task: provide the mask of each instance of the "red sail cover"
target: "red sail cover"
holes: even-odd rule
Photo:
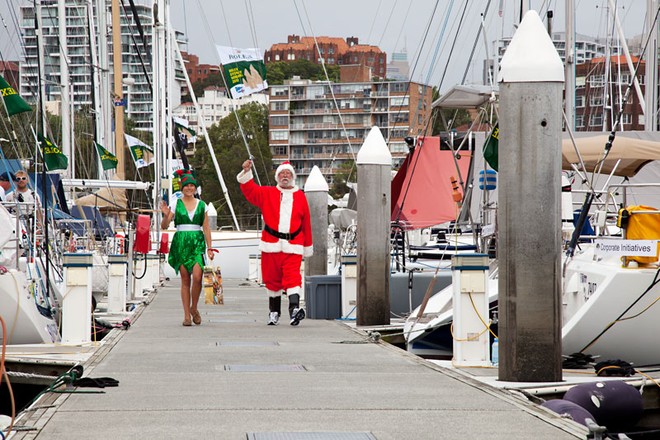
[[[393,180],[391,188],[392,204],[392,210],[391,221],[400,223],[405,229],[416,229],[428,227],[455,220],[460,209],[452,198],[452,187],[450,179],[453,175],[460,182],[459,175],[450,150],[440,150],[440,137],[429,137],[419,138],[417,145],[413,153],[408,155]],[[460,158],[456,160],[463,180],[467,178],[472,154],[466,151],[460,153]]]

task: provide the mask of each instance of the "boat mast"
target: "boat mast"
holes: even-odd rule
[[[157,201],[160,196],[161,179],[161,172],[164,168],[162,162],[167,146],[166,116],[167,86],[169,79],[166,74],[166,63],[169,62],[166,55],[165,32],[165,18],[166,12],[165,0],[156,0],[153,5],[153,10],[152,43],[153,45],[152,56],[153,83],[155,86],[153,89],[153,119],[154,175],[154,196],[153,200]],[[155,225],[161,225],[158,220]]]
[[[119,180],[124,180],[125,176],[124,147],[124,109],[122,105],[119,105],[123,99],[122,74],[122,56],[121,33],[120,10],[119,0],[111,0],[112,18],[112,34],[114,87],[113,91],[115,102],[114,110],[115,132],[115,152],[118,162],[116,173]]]
[[[575,75],[575,29],[574,6],[574,0],[565,0],[565,91],[565,110],[566,120],[568,125],[567,129],[574,132],[575,126],[575,90],[576,86]]]
[[[101,106],[100,91],[100,78],[98,66],[98,58],[96,49],[95,26],[92,0],[88,0],[87,4],[88,20],[88,27],[90,46],[90,53],[91,63],[90,76],[92,88],[91,93],[94,116],[94,141],[105,147],[103,133],[103,129],[104,125],[102,117],[103,114]],[[103,178],[103,166],[100,158],[97,154],[96,162],[98,167],[97,176],[99,179]],[[99,36],[103,33],[100,31]],[[93,146],[94,150],[97,148]]]
[[[650,41],[644,54],[645,62],[645,130],[650,131],[658,131],[658,118],[657,114],[658,94],[657,88],[658,82],[658,30],[655,24],[654,16],[659,7],[658,0],[647,0],[646,26],[645,27],[650,34]]]
[[[69,168],[63,173],[68,177],[74,177],[75,173],[75,159],[72,155],[71,140],[72,140],[71,131],[72,126],[71,121],[72,114],[69,103],[73,101],[73,97],[70,93],[70,81],[69,76],[67,40],[66,23],[66,4],[65,0],[58,0],[58,7],[59,52],[60,52],[59,66],[60,70],[60,86],[61,122],[62,136],[61,141],[62,153],[70,159]]]

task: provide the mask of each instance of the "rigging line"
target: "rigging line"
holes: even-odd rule
[[[153,87],[148,70],[138,44],[135,38],[133,30],[133,25],[129,19],[129,16],[126,10],[124,0],[121,0],[121,6],[127,25],[132,32],[129,32],[129,36],[133,45],[139,60],[148,86],[151,94],[153,94]],[[139,16],[134,4],[133,0],[129,0],[135,24],[142,39],[146,51],[147,59],[152,59],[151,55],[146,45],[146,39],[145,39],[141,23],[139,20]]]
[[[425,82],[428,83],[427,84],[431,82],[430,78],[435,68],[436,62],[440,52],[440,47],[444,40],[444,35],[446,31],[450,15],[454,4],[454,0],[452,0],[449,5],[448,9],[445,15],[443,23],[440,30],[440,34],[438,37]],[[456,39],[460,29],[460,25],[454,38]],[[450,61],[449,58],[444,68],[446,69]],[[442,85],[442,79],[440,85]],[[463,13],[465,13],[465,8]]]
[[[405,15],[398,35],[394,45],[394,49],[395,51],[397,47],[401,36],[405,27],[409,13],[411,9],[413,2],[408,2],[408,8]],[[405,45],[404,43],[404,47],[405,49]],[[407,48],[406,51],[407,53]]]
[[[248,20],[250,27],[250,31],[253,42],[253,48],[259,48],[256,30],[256,26],[251,0],[245,0],[246,12],[247,12]]]
[[[220,4],[225,25],[225,30],[226,28],[228,36],[228,40],[229,42],[231,47],[233,47],[233,41],[232,43],[231,33],[229,30],[229,26],[227,20],[227,15],[224,9],[224,4],[223,0],[220,0]],[[198,2],[199,4],[199,0],[198,0]]]
[[[292,0],[292,1],[294,5],[303,31],[303,35],[307,35],[307,32],[304,25],[302,18],[300,14],[300,11],[296,2],[296,0]]]
[[[383,31],[380,38],[379,38],[377,46],[378,44],[379,48],[381,44],[387,30],[395,9],[398,2],[398,0],[395,0],[390,13],[384,26]],[[394,51],[396,50],[396,46],[393,47]],[[412,2],[409,3],[412,4]]]
[[[235,116],[242,139],[250,159],[255,158],[252,154],[242,125],[238,113],[236,104],[234,106],[235,110],[232,112]],[[218,53],[216,49],[216,55],[218,58],[219,69],[223,83],[228,96],[233,102],[234,100],[228,87],[223,68],[220,62]],[[204,14],[204,10],[199,0],[196,0],[200,9],[203,22],[207,31],[207,35],[211,37],[212,35],[209,24],[207,19],[208,15]],[[255,166],[254,172],[254,176],[258,184],[261,185],[258,173]],[[223,18],[227,24],[226,17],[224,10],[223,2],[219,1],[223,12]],[[231,41],[231,33],[229,37],[230,44],[233,48],[233,44]],[[215,44],[211,38],[211,43],[215,48]],[[228,24],[225,29],[229,32]]]
[[[484,10],[481,14],[481,24],[479,28],[475,37],[474,41],[463,76],[461,80],[461,84],[465,84],[469,69],[476,51],[477,44],[480,37],[483,36],[485,45],[486,55],[486,64],[489,65],[490,58],[488,50],[487,36],[485,31],[485,27],[484,18],[487,14],[492,0],[488,0],[488,2]],[[490,69],[487,69],[488,75],[488,80],[492,91],[493,87],[493,80]]]
[[[311,33],[315,43],[316,50],[320,59],[322,68],[324,72],[332,98],[335,108],[337,111],[342,130],[346,137],[349,148],[349,152],[351,155],[353,161],[356,162],[356,156],[351,142],[340,110],[338,104],[325,64],[325,60],[321,53],[316,36],[313,30],[312,24],[310,19],[304,1],[303,4],[303,9],[308,22]],[[349,180],[352,173],[352,168],[348,175]],[[332,160],[334,163],[334,158]]]
[[[375,12],[373,16],[373,18],[369,32],[366,40],[368,44],[371,44],[371,37],[374,26],[377,20],[378,15],[382,4],[382,0],[379,0],[379,2]]]
[[[566,251],[567,258],[563,268],[565,268],[569,260],[573,255],[583,226],[586,221],[587,215],[595,196],[595,192],[589,192],[581,208],[581,211],[569,244]],[[612,126],[612,130],[609,135],[608,140],[605,145],[602,157],[595,165],[592,177],[592,187],[596,174],[600,174],[605,160],[609,154],[616,136],[616,127],[620,124],[623,112],[619,112]],[[631,75],[630,81],[627,86],[622,105],[624,108],[628,101],[633,85],[634,81],[642,61],[642,57],[639,57],[637,64]],[[650,31],[647,36],[644,46],[640,53],[645,53],[652,35]],[[654,30],[660,13],[660,8],[657,9],[651,28]]]
[[[440,89],[445,79],[448,68],[452,60],[453,53],[456,46],[456,43],[458,39],[459,32],[462,27],[468,5],[469,2],[466,1],[459,23],[458,28],[453,40],[445,67],[439,84],[437,89]]]

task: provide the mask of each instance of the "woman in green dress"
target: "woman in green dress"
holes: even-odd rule
[[[211,245],[211,235],[207,213],[208,207],[204,202],[194,197],[198,183],[190,172],[181,172],[181,184],[183,197],[173,200],[170,206],[161,201],[160,205],[163,216],[161,224],[161,229],[166,229],[174,218],[176,229],[169,252],[168,262],[181,277],[181,296],[184,314],[183,326],[189,326],[193,323],[201,325],[201,316],[198,310],[198,304],[201,291],[204,262],[204,252],[211,261],[214,255]]]

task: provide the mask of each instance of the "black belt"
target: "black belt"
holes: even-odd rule
[[[264,229],[264,230],[273,236],[277,238],[287,240],[291,240],[295,238],[301,231],[302,227],[292,233],[282,233],[272,228],[265,224]]]

